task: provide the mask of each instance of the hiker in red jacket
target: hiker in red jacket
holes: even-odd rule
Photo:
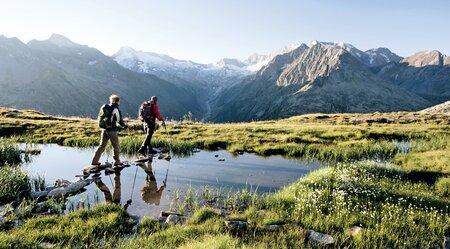
[[[165,120],[163,116],[161,116],[159,108],[157,104],[157,96],[152,96],[150,100],[142,104],[139,110],[139,115],[140,119],[144,122],[144,132],[146,133],[146,137],[140,148],[138,152],[140,156],[147,157],[147,152],[150,154],[154,154],[158,153],[151,147],[151,139],[154,132],[156,123],[156,119],[162,121],[162,125],[165,126]]]

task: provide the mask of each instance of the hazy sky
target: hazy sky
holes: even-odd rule
[[[187,59],[205,63],[214,62],[224,57],[244,58],[253,53],[266,53],[290,44],[307,43],[312,40],[329,41],[344,41],[350,43],[363,50],[375,47],[388,47],[394,52],[402,56],[408,56],[418,51],[436,49],[446,54],[450,54],[450,0],[289,0],[284,1],[254,0],[165,0],[158,1],[144,0],[11,0],[0,0],[0,33],[9,37],[17,37],[24,42],[34,39],[45,40],[53,33],[61,34],[76,42],[97,48],[107,55],[113,54],[122,46],[130,46],[138,50],[163,53],[179,59]]]

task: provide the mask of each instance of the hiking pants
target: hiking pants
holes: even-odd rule
[[[146,133],[146,137],[144,141],[141,146],[140,150],[138,151],[147,153],[148,149],[151,148],[151,142],[152,136],[154,132],[155,128],[155,122],[150,122],[148,123],[144,123],[144,132]]]
[[[102,129],[101,135],[101,139],[100,144],[97,149],[92,160],[92,164],[98,164],[100,158],[106,147],[108,140],[110,140],[113,148],[113,159],[114,159],[116,163],[120,162],[119,155],[119,142],[118,135],[116,131],[108,131],[104,129]]]

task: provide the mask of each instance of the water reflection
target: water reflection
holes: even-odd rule
[[[161,199],[163,191],[166,187],[167,179],[169,168],[167,168],[166,174],[163,183],[159,189],[158,189],[156,180],[152,167],[152,163],[153,162],[149,161],[146,163],[136,163],[137,165],[143,169],[146,174],[146,179],[143,188],[141,189],[141,193],[142,199],[145,203],[149,204],[153,204],[157,206],[160,204]]]
[[[125,168],[117,172],[112,171],[110,175],[105,176],[103,171],[100,179],[86,187],[86,192],[70,198],[72,202],[86,200],[93,196],[90,200],[114,202],[122,205],[126,204],[130,214],[138,216],[157,216],[161,211],[165,211],[170,209],[176,194],[192,189],[196,193],[200,193],[205,186],[215,189],[228,189],[237,190],[252,186],[256,188],[258,193],[275,191],[295,181],[300,177],[319,167],[319,162],[287,159],[277,156],[265,158],[246,153],[236,157],[225,151],[219,151],[211,152],[201,151],[185,158],[174,158],[170,161],[155,159],[151,162]],[[51,144],[47,145],[36,145],[42,152],[34,157],[32,161],[25,166],[32,175],[39,175],[45,178],[47,184],[52,183],[58,179],[79,180],[75,176],[80,174],[80,168],[90,162],[93,152],[92,148],[79,149]],[[108,161],[108,156],[104,155],[101,162]],[[124,160],[135,161],[136,157],[129,157]],[[215,155],[226,160],[220,162]]]
[[[146,176],[144,185],[140,191],[142,199],[145,203],[158,206],[160,203],[163,192],[167,185],[167,179],[169,168],[167,168],[164,180],[162,185],[158,189],[158,185],[152,166],[152,161],[146,162],[139,162],[134,165],[140,168],[145,172]],[[121,171],[125,168],[121,167],[115,167],[114,170],[114,180],[112,184],[113,188],[112,194],[108,187],[103,181],[100,172],[93,175],[94,182],[98,189],[103,193],[105,201],[109,203],[113,203],[121,205]],[[137,172],[138,168],[136,168],[135,176],[133,183],[131,197],[126,202],[124,206],[125,211],[131,205]],[[107,175],[110,177],[112,175]]]

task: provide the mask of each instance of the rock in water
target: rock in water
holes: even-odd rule
[[[92,183],[93,180],[91,179],[87,179],[83,180],[80,180],[76,182],[74,182],[69,185],[65,188],[64,189],[64,195],[72,194],[76,194],[78,192],[86,186],[87,186]]]
[[[60,187],[55,189],[54,189],[49,192],[47,196],[49,197],[47,198],[62,198],[64,195],[64,187]]]
[[[30,193],[30,197],[34,199],[42,199],[46,197],[50,191],[40,191],[36,192],[32,192]]]
[[[84,180],[80,180],[76,182],[70,183],[68,186],[64,187],[57,188],[52,190],[48,193],[48,197],[58,198],[62,198],[64,196],[75,194],[80,191],[86,186],[92,183],[93,180],[91,179],[86,179]]]
[[[57,179],[55,182],[55,187],[64,187],[68,186],[71,182],[67,180],[63,179]]]
[[[325,234],[320,233],[312,230],[309,231],[309,235],[308,237],[310,242],[316,243],[322,245],[331,245],[335,243],[334,239],[331,235]]]

